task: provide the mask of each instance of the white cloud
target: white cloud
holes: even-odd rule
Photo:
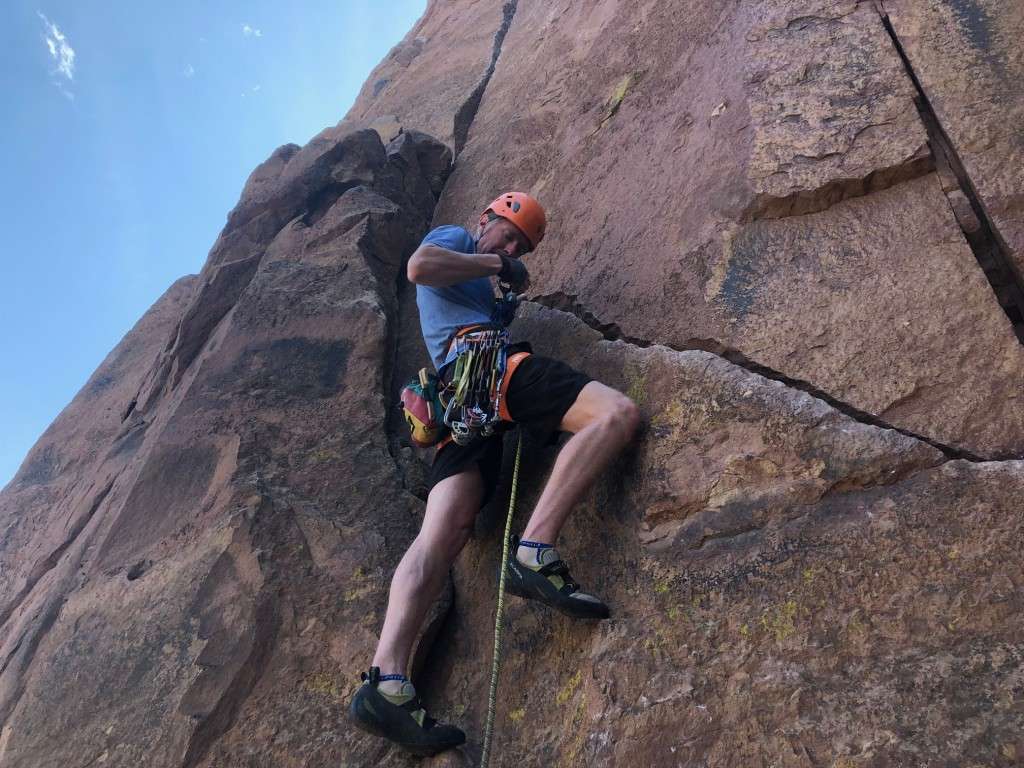
[[[44,40],[50,55],[56,66],[55,73],[73,82],[76,53],[69,43],[66,37],[61,31],[56,24],[51,22],[43,13],[36,11],[44,26]]]
[[[183,75],[187,78],[191,78],[195,75],[196,71],[194,67],[189,63],[187,63],[183,71]]]
[[[257,28],[254,28],[247,23],[242,25],[242,32],[245,37],[253,37],[260,38],[263,34],[261,30]]]
[[[251,89],[253,93],[258,92],[261,90],[261,86],[262,85],[258,84],[254,86]]]

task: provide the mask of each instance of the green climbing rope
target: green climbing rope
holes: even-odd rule
[[[512,521],[515,508],[521,452],[522,436],[521,431],[518,436],[509,505],[503,538],[502,554],[499,572],[498,596],[495,619],[493,652],[487,714],[484,735],[483,747],[480,766],[487,768],[489,759],[499,673],[505,580],[509,555],[509,545]]]

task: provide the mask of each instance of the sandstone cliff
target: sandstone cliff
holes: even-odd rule
[[[1024,270],[1023,10],[1010,0],[593,2],[431,0],[423,19],[372,73],[347,118],[303,147],[283,146],[253,172],[200,274],[179,280],[136,325],[39,441],[0,498],[0,765],[345,766],[417,764],[347,724],[343,708],[373,650],[391,571],[419,525],[424,460],[408,444],[393,405],[398,384],[426,360],[402,264],[431,223],[472,223],[480,204],[508,186],[537,193],[550,210],[549,237],[527,260],[535,281],[514,333],[633,396],[645,413],[642,437],[572,516],[562,544],[581,580],[608,598],[614,618],[585,626],[511,599],[494,765],[832,766],[1012,766],[1024,762],[1022,572],[1024,422],[1021,275]],[[498,498],[460,559],[418,652],[416,678],[434,712],[470,731],[469,745],[425,764],[471,765],[480,754],[502,512]],[[554,452],[530,445],[517,520],[522,524]]]

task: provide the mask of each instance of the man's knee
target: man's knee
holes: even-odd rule
[[[634,435],[640,423],[640,410],[634,401],[627,396],[616,391],[609,404],[606,418],[614,430],[624,442],[628,442]]]
[[[477,473],[464,473],[448,478],[435,485],[428,496],[426,516],[417,541],[422,547],[451,561],[456,557],[470,537],[474,528],[475,518],[482,499],[482,481]]]
[[[636,430],[640,419],[639,409],[630,398],[614,389],[596,381],[591,381],[580,393],[573,405],[565,415],[560,426],[563,431],[575,433],[587,427],[596,426],[613,433],[625,442],[631,438]]]

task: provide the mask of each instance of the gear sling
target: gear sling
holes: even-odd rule
[[[402,389],[401,402],[413,442],[422,447],[440,444],[439,448],[451,441],[464,445],[493,434],[501,423],[512,421],[507,405],[508,386],[516,367],[531,353],[524,351],[509,353],[509,331],[498,324],[480,324],[460,329],[454,336],[450,346],[456,350],[456,358],[446,368],[451,373],[442,379],[425,367]]]

